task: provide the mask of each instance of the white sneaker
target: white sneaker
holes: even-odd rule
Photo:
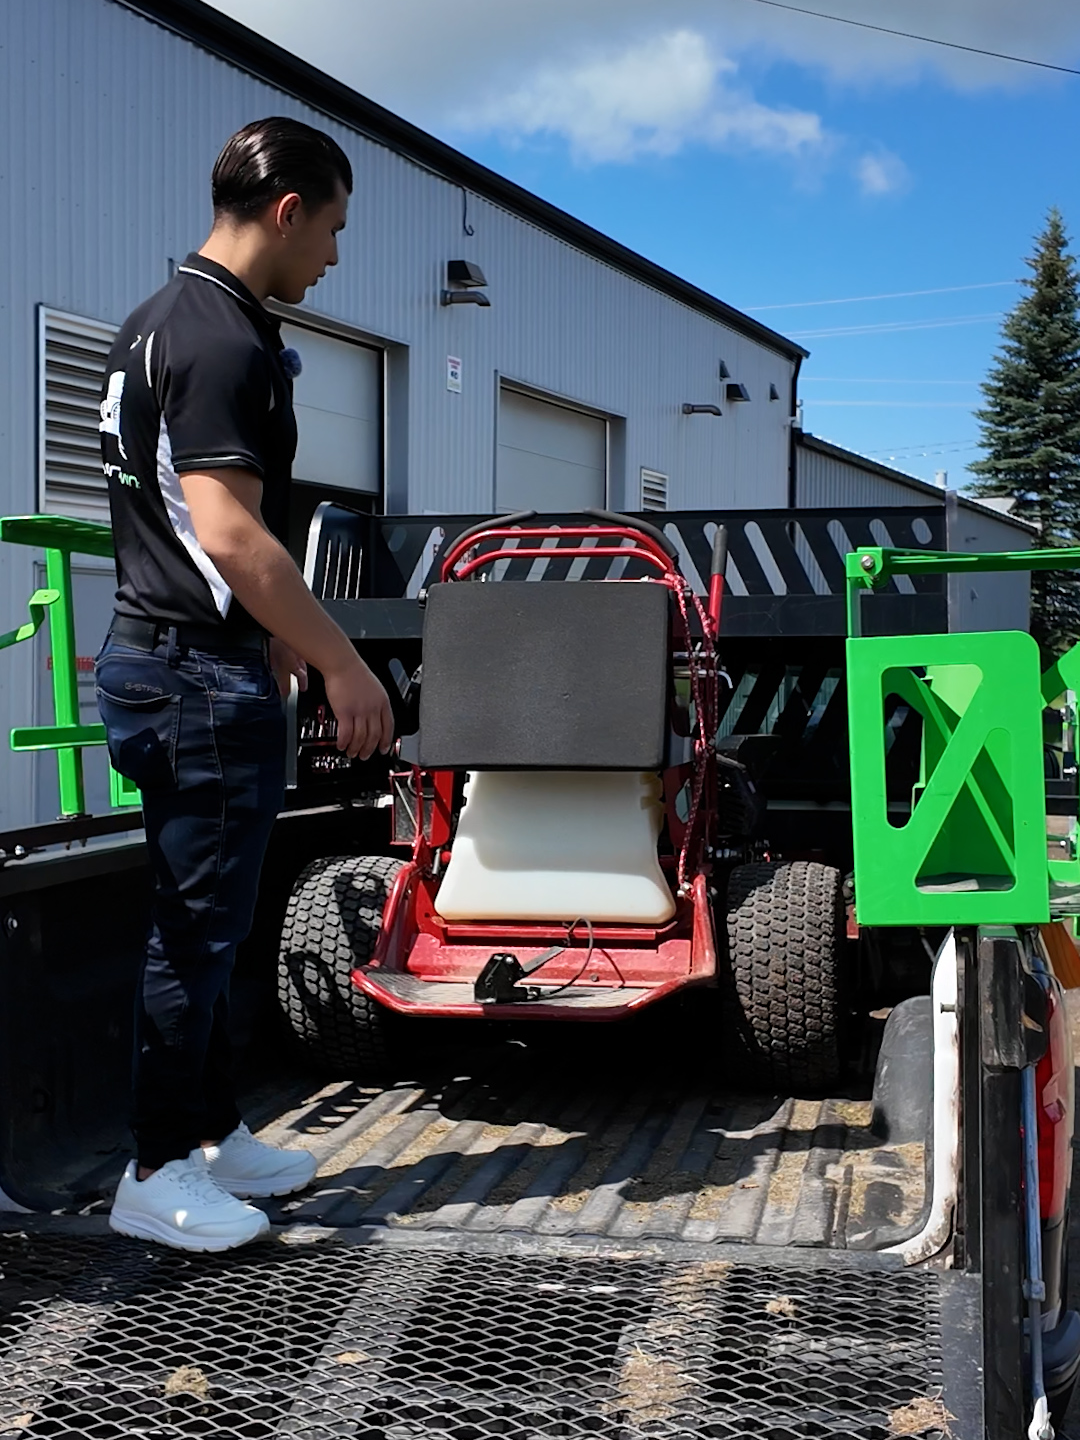
[[[175,1248],[199,1251],[221,1251],[247,1243],[268,1232],[271,1223],[264,1212],[233,1197],[211,1178],[202,1149],[198,1147],[187,1158],[169,1161],[144,1181],[138,1181],[136,1162],[130,1162],[120,1182],[110,1216],[110,1227],[122,1234],[160,1242]]]
[[[243,1122],[218,1145],[204,1147],[209,1173],[215,1183],[238,1198],[282,1196],[303,1189],[309,1185],[316,1174],[318,1163],[314,1155],[304,1150],[281,1150],[259,1141]]]

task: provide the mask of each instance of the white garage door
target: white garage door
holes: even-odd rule
[[[606,505],[607,421],[508,389],[501,390],[496,493],[496,508],[501,512],[532,508],[542,512],[574,512],[590,506]]]
[[[303,369],[294,382],[294,401],[299,432],[298,447],[293,469],[294,479],[313,483],[344,487],[375,496],[382,492],[382,351],[322,333],[286,324],[282,326],[283,342],[299,351]]]

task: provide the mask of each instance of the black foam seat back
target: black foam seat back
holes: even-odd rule
[[[659,769],[664,759],[671,666],[669,601],[666,586],[643,582],[449,582],[430,587],[424,621],[419,757],[424,768],[483,769]]]

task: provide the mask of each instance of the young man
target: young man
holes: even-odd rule
[[[349,160],[331,137],[291,119],[271,118],[248,125],[227,142],[212,171],[214,226],[207,242],[123,326],[109,356],[100,427],[117,557],[116,615],[96,665],[97,692],[113,766],[140,786],[155,889],[151,934],[137,997],[133,1127],[138,1149],[117,1190],[110,1223],[121,1232],[194,1250],[225,1250],[267,1231],[268,1217],[245,1199],[293,1192],[312,1181],[317,1163],[306,1151],[279,1151],[257,1141],[243,1124],[231,1089],[227,994],[236,948],[250,929],[265,846],[284,795],[285,727],[282,703],[293,677],[305,689],[309,662],[320,670],[338,726],[338,749],[362,758],[391,746],[392,719],[385,691],[311,594],[283,545],[296,426],[291,404],[295,354],[283,353],[278,321],[263,308],[267,297],[297,304],[333,264],[353,182]]]

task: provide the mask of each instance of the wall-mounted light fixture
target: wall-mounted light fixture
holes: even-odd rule
[[[712,404],[693,404],[684,402],[681,407],[683,415],[703,414],[707,414],[720,417],[723,413],[719,406]]]
[[[750,396],[746,386],[741,383],[731,381],[726,384],[725,389],[726,398],[729,403],[738,403],[750,401]]]
[[[467,304],[473,304],[483,307],[490,307],[491,303],[490,298],[481,291],[462,290],[456,291],[444,289],[441,294],[441,304],[445,306]]]
[[[780,395],[779,390],[775,383],[770,383],[769,390],[769,397],[770,401],[776,401],[780,399]]]
[[[731,373],[723,358],[719,362],[719,368],[718,372],[720,380],[725,380],[730,378]]]
[[[474,304],[484,307],[489,307],[491,303],[489,297],[481,289],[488,283],[481,268],[473,262],[462,260],[452,260],[447,263],[447,283],[449,288],[444,288],[441,292],[440,303],[444,306],[460,304]]]

